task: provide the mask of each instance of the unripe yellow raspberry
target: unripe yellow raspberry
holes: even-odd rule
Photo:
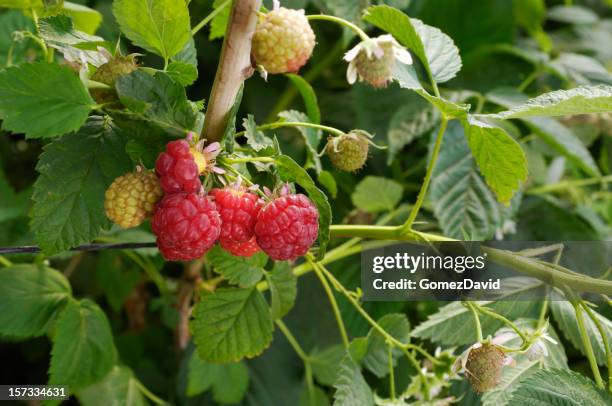
[[[106,214],[109,219],[123,228],[130,228],[139,226],[144,220],[152,214],[157,203],[161,198],[163,194],[159,181],[154,173],[147,171],[141,172],[137,171],[128,173],[115,179],[106,191],[104,205]]]
[[[260,19],[253,37],[252,46],[252,56],[256,63],[262,66],[267,72],[272,74],[296,72],[307,62],[311,55],[315,45],[315,35],[305,15],[303,10],[295,10],[282,8],[270,12]]]
[[[338,169],[351,172],[361,169],[367,161],[369,148],[369,141],[367,137],[358,130],[354,130],[347,134],[342,135],[338,137],[330,137],[326,148],[326,152],[332,163]]]
[[[485,344],[480,347],[472,349],[469,354],[465,368],[467,377],[474,390],[478,393],[482,393],[492,389],[498,386],[501,380],[502,372],[502,368],[504,364],[505,356],[504,352],[497,346],[493,344]]]

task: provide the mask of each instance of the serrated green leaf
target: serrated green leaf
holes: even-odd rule
[[[322,137],[322,133],[319,129],[298,126],[296,129],[303,137],[306,148],[306,152],[307,158],[304,167],[305,169],[314,168],[318,175],[322,170],[321,160],[318,154],[318,148]],[[278,116],[289,122],[311,122],[310,118],[305,114],[301,112],[293,110],[280,112]]]
[[[197,69],[198,65],[197,50],[193,37],[184,45],[183,49],[172,58],[173,61],[186,63],[192,65]]]
[[[393,115],[389,124],[389,129],[387,133],[388,144],[387,163],[391,164],[396,156],[408,144],[427,133],[436,127],[438,120],[438,115],[436,110],[428,103],[419,98],[413,101],[399,108]]]
[[[224,404],[235,404],[241,402],[245,395],[249,385],[249,376],[247,367],[242,363],[216,364],[207,363],[199,358],[196,352],[193,352],[189,362],[188,371],[187,396],[192,397],[200,394],[211,389],[213,394],[214,401]]]
[[[334,395],[334,406],[351,406],[360,405],[367,406],[375,404],[372,392],[362,374],[358,365],[353,360],[350,355],[346,355],[340,364],[334,384],[336,391]]]
[[[79,389],[100,381],[109,373],[116,361],[117,355],[109,323],[103,311],[92,301],[86,299],[77,302],[73,300],[68,303],[57,321],[51,354],[50,373],[49,385],[69,385],[72,390]]]
[[[565,300],[559,295],[555,294],[550,303],[551,310],[555,320],[563,334],[581,353],[585,354],[584,345],[582,341],[574,309],[571,303]],[[583,317],[586,330],[598,364],[605,365],[607,360],[604,344],[601,336],[595,324],[589,316],[583,310]],[[612,346],[612,322],[607,318],[594,310],[592,310],[606,333],[609,346]]]
[[[34,186],[33,198],[34,203],[31,227],[44,253],[53,254],[92,240],[97,237],[100,231],[111,226],[103,208],[105,191],[115,178],[130,170],[132,164],[126,154],[124,141],[118,136],[114,127],[104,119],[94,117],[80,131],[61,138],[45,146],[36,168],[40,174]]]
[[[573,371],[553,369],[555,370],[541,370],[532,375],[527,379],[523,381],[514,393],[510,401],[513,406],[532,406],[538,404],[546,405],[569,406],[589,405],[592,406],[603,406],[612,404],[612,398],[609,394],[595,386],[594,382],[583,376]]]
[[[275,262],[274,267],[268,276],[271,298],[271,311],[273,319],[278,319],[283,317],[293,308],[297,295],[297,278],[293,273],[290,264],[285,261]]]
[[[185,62],[173,61],[169,65],[166,72],[172,79],[179,83],[183,86],[190,86],[197,80],[198,76],[198,72],[197,67],[191,64]]]
[[[98,11],[83,5],[65,1],[63,1],[63,12],[68,14],[72,19],[76,28],[88,34],[94,34],[101,24],[103,19],[102,14]]]
[[[41,266],[21,264],[5,268],[0,270],[0,334],[21,338],[44,335],[55,321],[58,315],[71,295],[71,288],[69,283],[61,273],[53,269]]]
[[[83,406],[147,406],[149,404],[139,388],[139,383],[132,370],[124,366],[114,366],[110,373],[105,376],[103,380],[95,384],[78,391],[77,397]]]
[[[476,327],[472,315],[469,310],[459,302],[454,302],[440,308],[438,312],[430,315],[428,319],[415,327],[410,335],[423,339],[429,339],[436,343],[449,346],[464,345],[474,343],[476,339]],[[504,284],[508,289],[500,293],[499,300],[480,303],[511,320],[523,317],[530,318],[537,318],[540,307],[528,299],[544,294],[543,284],[539,281],[529,278],[518,277],[507,279]],[[500,321],[485,315],[481,317],[482,330],[484,336],[492,334],[504,324]]]
[[[250,358],[258,355],[268,347],[272,339],[273,323],[270,310],[262,294],[255,288],[223,288],[218,290],[213,294],[204,295],[194,309],[190,327],[199,355],[203,360],[215,363],[234,362],[246,357]]]
[[[230,7],[230,3],[225,0],[215,0],[213,3],[213,10],[219,10],[211,22],[210,29],[209,39],[212,40],[224,37],[227,26],[229,20],[231,8]],[[224,7],[220,10],[219,9],[220,7]]]
[[[40,35],[47,44],[55,48],[60,49],[67,45],[76,45],[86,43],[103,43],[104,39],[100,37],[91,35],[77,30],[71,18],[65,15],[58,15],[41,19],[39,22]]]
[[[247,142],[250,147],[256,151],[261,151],[261,150],[273,145],[272,139],[266,136],[262,131],[258,130],[253,114],[248,114],[247,118],[243,119],[243,126],[245,129],[245,137],[247,138]]]
[[[327,197],[321,190],[317,188],[314,182],[305,169],[300,166],[288,156],[281,155],[275,157],[278,173],[282,180],[288,182],[294,182],[301,186],[307,193],[309,197],[317,207],[319,214],[319,249],[318,255],[321,259],[325,253],[329,238],[329,229],[332,217],[331,210]]]
[[[545,117],[535,117],[533,118],[524,118],[525,123],[530,127],[532,131],[559,153],[567,157],[574,163],[592,176],[598,176],[600,172],[593,158],[590,153],[576,136],[564,125],[553,119]],[[519,106],[526,101],[526,96],[513,89],[504,88],[496,90],[487,94],[487,98],[495,103],[507,108],[512,108],[515,106]]]
[[[113,13],[122,31],[135,45],[166,58],[170,58],[180,52],[191,37],[189,10],[185,1],[165,0],[116,0],[113,4]]]
[[[373,176],[367,176],[356,186],[351,198],[353,203],[356,207],[369,212],[373,212],[390,211],[394,209],[400,201],[403,193],[403,188],[399,183],[391,179]]]
[[[391,34],[403,45],[415,53],[422,63],[426,70],[436,82],[441,83],[452,79],[461,70],[461,60],[459,52],[452,39],[437,28],[425,24],[417,19],[412,19],[399,10],[388,6],[381,5],[368,8],[364,15],[364,20]]]
[[[185,90],[181,84],[176,82],[168,75],[163,72],[158,72],[153,76],[138,70],[128,75],[121,76],[117,81],[116,86],[117,93],[122,103],[136,114],[175,134],[184,136],[185,132],[195,128],[197,117],[197,111],[187,98]]]
[[[77,75],[68,68],[55,63],[38,62],[9,68],[0,72],[0,117],[3,121],[2,125],[4,129],[17,133],[25,133],[28,138],[47,138],[65,134],[79,129],[85,122],[95,103]]]
[[[338,344],[339,345],[334,345],[322,350],[316,348],[310,353],[309,357],[311,364],[314,377],[321,385],[330,386],[334,384],[338,370],[338,366],[343,360],[346,355],[346,351],[342,345]]]
[[[316,124],[320,124],[321,116],[316,94],[312,87],[305,79],[298,75],[294,74],[285,74],[290,80],[296,88],[302,97],[309,119],[309,121]]]
[[[250,257],[238,257],[232,255],[217,245],[210,250],[206,255],[206,257],[216,272],[220,274],[232,284],[236,284],[246,288],[254,285],[262,279],[263,275],[263,269],[268,259],[266,255],[262,252],[258,252]]]
[[[464,124],[468,143],[476,162],[488,185],[496,194],[499,201],[507,205],[520,186],[528,178],[527,162],[524,152],[519,144],[501,128],[492,126],[468,116]]]
[[[365,367],[377,376],[381,378],[389,374],[388,345],[385,338],[377,331],[372,328],[368,334],[368,346],[366,354],[362,361]],[[392,313],[384,316],[377,321],[379,325],[388,333],[402,343],[408,343],[410,340],[410,324],[407,318],[404,314]],[[393,360],[394,366],[398,357],[403,353],[397,348],[392,351]]]
[[[603,113],[612,111],[612,86],[602,85],[596,86],[584,86],[568,90],[559,90],[544,94],[529,100],[523,104],[513,107],[507,111],[497,113],[496,116],[503,119],[535,117],[540,116],[546,116],[550,117],[567,115],[597,113]]]

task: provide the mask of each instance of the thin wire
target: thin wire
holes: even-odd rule
[[[69,251],[100,251],[105,250],[128,249],[150,248],[154,248],[157,246],[155,242],[146,242],[144,243],[128,243],[90,244],[82,245],[69,249]],[[0,247],[0,255],[5,254],[15,254],[38,253],[42,251],[39,246],[32,245],[30,246]]]

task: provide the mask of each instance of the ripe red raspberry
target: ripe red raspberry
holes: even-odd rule
[[[238,243],[232,241],[224,238],[220,238],[219,242],[221,247],[232,255],[242,257],[249,257],[255,254],[260,251],[260,247],[258,245],[254,236],[249,240],[244,242]]]
[[[266,14],[259,22],[253,37],[252,46],[252,52],[253,58],[257,64],[263,66],[266,71],[271,74],[297,72],[309,59],[315,46],[315,35],[305,15],[303,10],[294,10],[281,7]]]
[[[260,211],[255,228],[255,233],[258,245],[271,258],[275,260],[291,260],[305,254],[317,238],[319,214],[315,205],[305,196],[301,194],[280,197],[269,203]]]
[[[162,254],[166,260],[191,260],[199,258],[214,245],[220,234],[221,221],[215,205],[207,196],[191,193],[178,193],[165,196],[156,209],[152,223],[152,228],[157,238],[157,244]]]
[[[209,192],[214,198],[222,221],[221,234],[221,238],[227,240],[238,243],[248,241],[253,237],[255,224],[260,210],[264,202],[256,195],[241,189],[230,186],[222,189],[214,189]]]
[[[125,229],[139,226],[143,221],[153,213],[155,206],[162,196],[163,192],[159,184],[159,181],[154,173],[147,171],[138,171],[128,173],[115,179],[105,192],[105,197],[104,206],[107,217],[115,223]]]
[[[199,178],[200,172],[191,150],[188,142],[184,140],[176,140],[168,143],[166,147],[166,151],[161,153],[157,159],[156,164],[156,172],[160,179],[161,186],[166,193],[173,193],[182,192],[195,193],[199,191],[202,186]]]

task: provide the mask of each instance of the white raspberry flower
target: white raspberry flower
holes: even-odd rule
[[[393,77],[393,71],[397,62],[408,65],[412,64],[412,55],[394,39],[391,35],[388,34],[366,40],[361,42],[345,54],[344,60],[349,62],[347,73],[347,79],[350,84],[355,83],[357,79],[367,83],[376,88],[386,87],[388,83]]]

